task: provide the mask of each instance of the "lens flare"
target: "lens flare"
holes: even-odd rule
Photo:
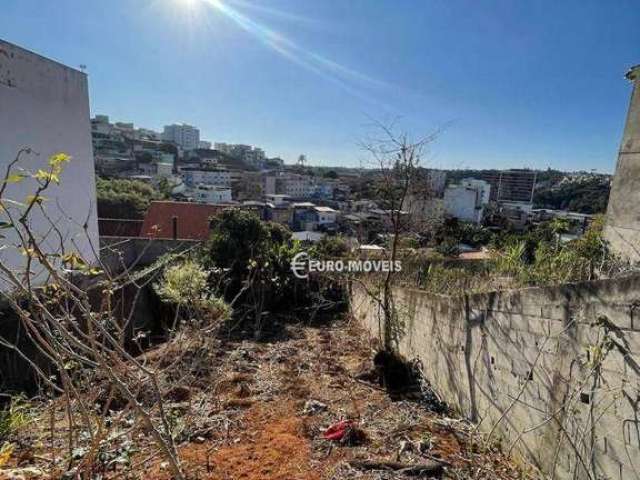
[[[341,64],[315,52],[307,50],[277,31],[239,11],[223,0],[180,0],[200,2],[207,5],[230,20],[243,30],[267,47],[288,60],[332,82],[349,93],[364,100],[383,105],[370,95],[371,90],[391,89],[393,86]]]

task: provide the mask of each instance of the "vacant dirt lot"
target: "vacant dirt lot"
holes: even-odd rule
[[[347,321],[341,320],[315,326],[294,325],[280,326],[269,341],[233,339],[213,333],[206,335],[184,332],[170,342],[155,348],[141,357],[148,366],[162,372],[162,391],[183,468],[189,479],[244,480],[397,479],[410,477],[512,479],[534,478],[533,474],[504,457],[494,445],[487,445],[471,426],[449,412],[433,413],[434,399],[417,391],[392,398],[371,379],[373,349],[365,334]],[[22,433],[11,463],[16,467],[36,467],[59,471],[51,478],[84,478],[171,479],[170,470],[145,430],[133,423],[131,409],[112,400],[105,405],[111,427],[118,426],[100,446],[99,467],[93,466],[81,476],[83,451],[67,452],[64,441],[70,435],[63,398],[52,402],[32,429]],[[341,440],[324,439],[327,428],[343,420],[350,421]],[[429,473],[409,470],[417,466],[440,466]],[[151,405],[155,402],[142,391],[139,401]],[[99,401],[103,396],[97,387],[90,389]],[[83,432],[74,432],[75,438],[82,438]]]

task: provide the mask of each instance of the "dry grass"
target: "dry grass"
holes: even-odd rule
[[[163,391],[185,474],[192,479],[273,480],[361,478],[365,479],[404,478],[400,473],[355,470],[348,465],[349,460],[384,460],[417,463],[436,458],[451,466],[446,469],[447,478],[506,479],[533,478],[496,450],[479,451],[481,443],[467,423],[431,413],[419,404],[408,400],[393,401],[378,386],[354,379],[357,374],[370,365],[372,350],[363,332],[343,321],[318,328],[292,326],[292,334],[271,343],[221,341],[212,337],[184,335],[149,352],[143,357],[149,366],[162,370]],[[120,435],[105,442],[103,458],[115,458],[124,445],[129,445],[125,460],[92,467],[93,478],[170,479],[171,473],[156,452],[147,432],[139,428],[129,428],[131,411],[126,407],[109,413],[110,423],[119,426]],[[82,459],[70,460],[72,455],[64,450],[64,440],[70,433],[69,425],[64,421],[63,402],[56,400],[47,406],[35,428],[15,438],[17,449],[12,461],[14,467],[21,456],[29,459],[20,465],[53,469],[55,478]],[[361,444],[350,446],[324,440],[321,435],[328,426],[342,419],[354,420],[367,437]],[[303,413],[305,403],[311,399],[322,402],[327,409],[313,414]]]

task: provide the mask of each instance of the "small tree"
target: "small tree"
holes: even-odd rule
[[[247,318],[253,318],[254,334],[256,338],[261,336],[264,314],[278,308],[282,301],[286,300],[290,309],[306,298],[305,289],[296,287],[300,284],[291,271],[291,261],[294,255],[300,251],[299,243],[293,241],[289,230],[279,224],[262,222],[254,213],[237,210],[227,210],[213,222],[213,233],[206,247],[206,254],[203,262],[208,266],[221,269],[226,272],[223,296],[234,306],[235,316],[241,321]]]
[[[376,169],[378,179],[375,184],[376,198],[386,211],[388,232],[390,236],[387,257],[392,267],[385,272],[379,294],[374,294],[382,310],[382,334],[383,350],[391,352],[395,350],[402,324],[395,305],[393,289],[397,273],[395,266],[399,258],[399,249],[401,236],[415,230],[411,210],[411,197],[429,198],[429,190],[420,166],[421,157],[426,146],[436,138],[436,133],[413,142],[406,133],[396,133],[392,127],[376,123],[376,135],[363,142],[362,146],[369,155]]]
[[[49,215],[45,207],[47,190],[54,184],[60,183],[65,165],[72,159],[62,153],[51,156],[45,167],[34,172],[19,166],[24,157],[33,153],[30,149],[22,149],[8,165],[0,182],[0,220],[3,232],[10,240],[2,247],[21,251],[24,257],[24,265],[12,266],[0,261],[0,294],[19,318],[22,330],[37,353],[47,363],[45,368],[8,339],[0,338],[0,346],[15,351],[31,368],[43,383],[66,400],[69,431],[68,447],[70,461],[81,438],[79,432],[88,437],[89,447],[78,466],[77,476],[91,476],[102,443],[108,438],[111,427],[106,419],[96,413],[96,402],[91,383],[97,379],[107,384],[110,399],[118,395],[135,414],[140,426],[152,435],[160,451],[169,463],[174,479],[184,479],[158,381],[158,375],[125,350],[122,334],[125,328],[112,309],[112,297],[127,284],[135,282],[127,270],[114,279],[108,272],[91,264],[73,249],[73,244]],[[9,186],[21,182],[32,182],[32,194],[22,201],[9,197]],[[142,389],[149,389],[155,402],[149,407],[138,400]],[[103,300],[97,310],[92,304],[90,295],[97,292]],[[41,229],[35,229],[33,225],[43,225],[53,234],[44,238]],[[36,278],[35,270],[45,272]],[[46,284],[38,284],[44,277]]]

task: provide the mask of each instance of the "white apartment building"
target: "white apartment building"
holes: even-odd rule
[[[49,156],[62,152],[71,156],[71,161],[64,166],[59,185],[54,184],[43,194],[49,200],[43,204],[50,221],[38,214],[31,216],[31,226],[46,254],[60,253],[60,239],[51,227],[52,221],[64,240],[63,245],[67,253],[76,252],[90,262],[96,261],[93,251],[99,248],[93,156],[91,137],[92,125],[90,121],[88,87],[86,74],[4,41],[0,40],[0,126],[0,170],[4,171],[10,161],[14,160],[20,149],[27,147],[33,151],[22,156],[17,166],[35,172],[39,169],[48,170]],[[6,238],[1,239],[0,263],[13,270],[22,271],[27,259],[20,251],[18,238],[6,229],[1,232]],[[37,181],[27,178],[19,182],[9,184],[4,193],[5,204],[17,217],[20,206],[8,203],[7,199],[23,202],[27,195],[33,194],[37,187]],[[45,279],[38,276],[44,269],[36,265],[32,265],[34,283]],[[0,278],[0,288],[6,288],[6,284]],[[86,234],[82,226],[86,223]]]
[[[195,127],[185,124],[172,124],[164,127],[162,138],[165,141],[174,143],[185,150],[191,150],[199,148],[200,138],[200,131]]]
[[[214,145],[214,149],[229,155],[240,159],[255,166],[260,166],[266,159],[266,155],[263,149],[249,145],[241,144],[229,144],[221,142],[216,142]]]
[[[231,171],[219,168],[182,167],[180,170],[180,174],[187,185],[195,185],[202,184],[220,186],[230,187],[235,176]]]
[[[308,198],[312,196],[315,191],[315,187],[311,181],[305,177],[299,176],[293,176],[283,180],[283,193],[294,198]]]
[[[232,194],[230,188],[212,185],[198,185],[189,190],[185,193],[189,196],[193,197],[196,201],[209,204],[221,204],[230,203],[232,200]]]
[[[472,222],[478,224],[482,221],[484,214],[484,209],[489,202],[491,186],[488,182],[482,180],[472,179],[463,179],[458,185],[451,185],[446,188],[444,194],[444,204],[445,214],[463,221]]]
[[[227,154],[231,154],[233,146],[229,144],[221,142],[217,142],[215,143],[214,144],[214,149],[223,153]]]
[[[315,196],[326,197],[331,197],[333,190],[333,185],[327,182],[319,182],[310,177],[303,175],[288,173],[282,174],[269,174],[264,177],[264,190],[265,194],[283,194],[296,199],[302,199],[311,198]]]
[[[320,206],[315,206],[314,209],[317,215],[318,221],[319,226],[327,225],[331,225],[336,223],[337,217],[338,212],[330,207]]]

